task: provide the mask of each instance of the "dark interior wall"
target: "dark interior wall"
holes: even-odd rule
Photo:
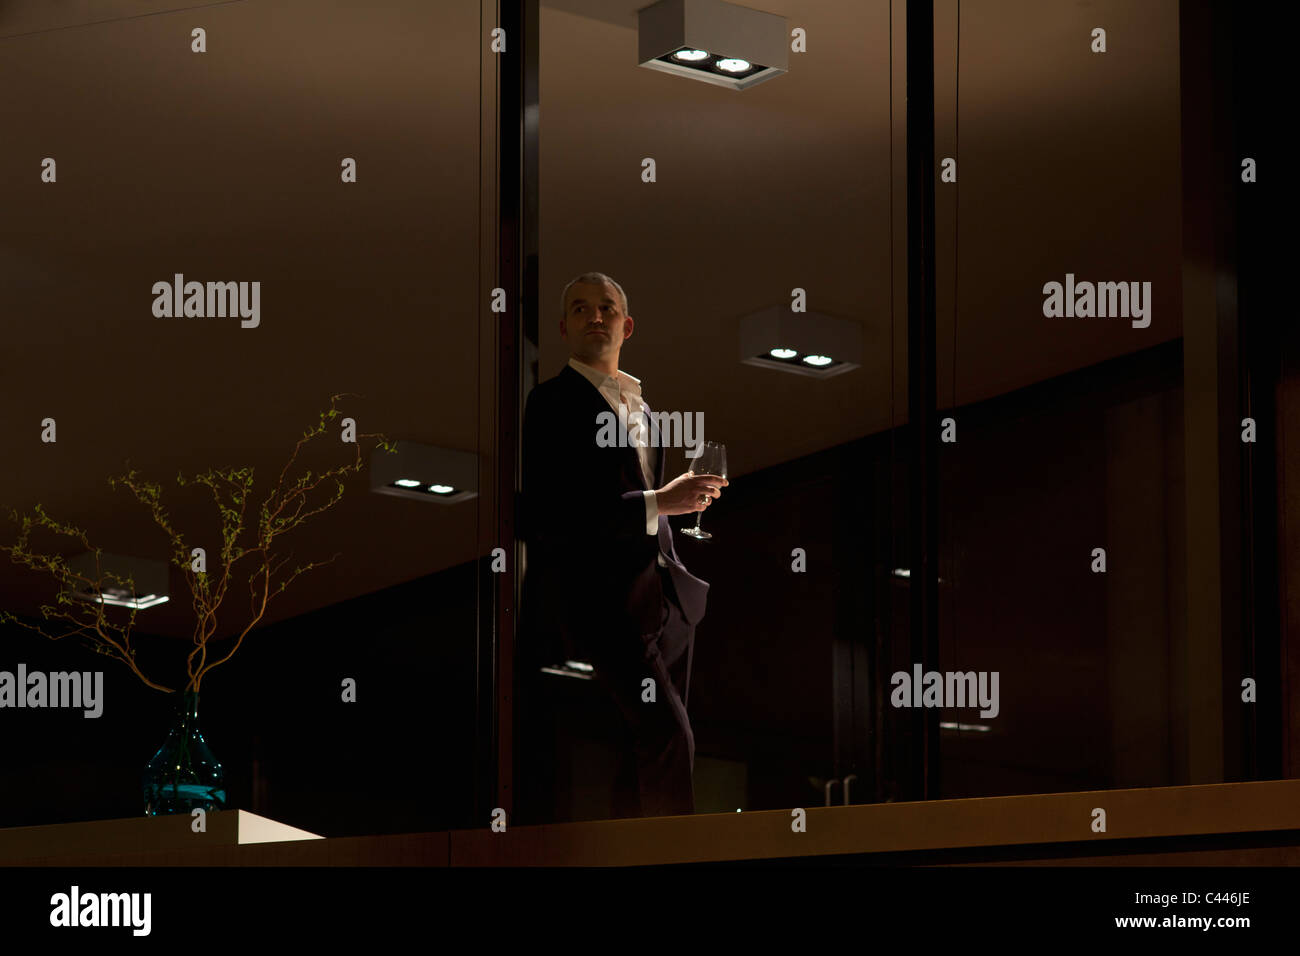
[[[949,498],[946,542],[949,572],[940,596],[941,670],[999,672],[1000,712],[994,717],[982,718],[977,710],[945,709],[942,719],[992,727],[988,732],[943,735],[943,796],[948,797],[1001,793],[1091,789],[1107,772],[1105,635],[1107,625],[1104,580],[1089,573],[1090,549],[1104,545],[1106,459],[1102,416],[1099,410],[1063,403],[1050,410],[1022,410],[1018,416],[975,418],[958,412],[958,443],[944,447],[952,470],[940,480]]]
[[[1112,564],[1106,576],[1108,713],[1111,734],[1109,787],[1165,786],[1189,783],[1186,657],[1182,649],[1186,632],[1186,586],[1183,394],[1180,385],[1121,400],[1105,409],[1107,464],[1106,533]]]
[[[1187,781],[1174,755],[1186,715],[1179,712],[1179,655],[1183,607],[1181,350],[1177,341],[957,412],[958,442],[944,446],[942,553],[945,558],[940,601],[943,670],[1000,672],[1000,714],[985,721],[975,710],[944,710],[942,720],[988,725],[989,732],[944,732],[943,794],[950,797],[1167,785]],[[1093,548],[1106,549],[1106,572],[1093,573]]]
[[[474,566],[466,565],[285,621],[251,633],[237,655],[206,677],[200,697],[200,723],[206,740],[225,769],[230,805],[327,836],[430,831],[471,825],[472,792],[474,607],[462,598],[474,586]],[[65,710],[5,710],[0,741],[0,827],[137,816],[143,813],[140,774],[170,729],[175,698],[147,688],[124,665],[101,658],[67,641],[54,642],[13,625],[0,628],[0,670],[14,671],[20,661],[31,671],[103,670],[105,702],[102,716],[91,720]],[[182,661],[188,649],[173,639],[144,640],[155,681],[168,662]],[[356,679],[356,703],[342,702],[342,680]],[[33,620],[56,635],[69,629]]]
[[[1276,688],[1281,700],[1283,777],[1300,777],[1300,650],[1296,646],[1300,628],[1300,337],[1293,328],[1282,336],[1280,380],[1277,387],[1275,436],[1278,450],[1276,476],[1278,492],[1277,510],[1279,578],[1278,585],[1281,597],[1281,652],[1276,664],[1282,677]],[[1262,660],[1260,666],[1263,673],[1274,666],[1272,661]]]
[[[857,559],[836,546],[851,517],[837,511],[837,485],[847,477],[835,469],[845,455],[816,455],[795,467],[770,469],[775,475],[745,475],[728,486],[725,504],[710,509],[703,520],[716,537],[703,543],[686,539],[677,550],[693,573],[711,582],[707,615],[698,628],[689,705],[699,753],[741,761],[747,766],[748,807],[755,809],[822,804],[822,792],[817,781],[834,775],[832,670],[834,645],[843,622],[838,616],[838,588],[854,586]],[[794,549],[803,549],[807,570],[794,570]]]

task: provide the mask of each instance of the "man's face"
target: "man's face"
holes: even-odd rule
[[[568,343],[573,357],[587,364],[594,364],[599,361],[612,360],[616,366],[622,342],[632,334],[633,322],[631,317],[624,314],[618,292],[607,283],[595,284],[577,283],[569,291],[566,303],[566,311],[560,322],[560,333]]]

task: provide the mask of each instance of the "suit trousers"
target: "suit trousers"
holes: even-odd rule
[[[620,740],[618,771],[613,782],[612,818],[694,813],[693,785],[694,737],[686,708],[695,629],[685,620],[667,569],[659,568],[664,593],[658,630],[644,635],[625,630],[611,634],[581,655],[593,665],[596,681],[615,705],[623,723],[614,737]],[[520,742],[522,762],[517,782],[520,799],[516,823],[553,823],[567,816],[559,809],[566,803],[556,765],[562,748],[556,716],[556,678],[540,676],[536,667],[526,665],[521,686]],[[643,684],[647,677],[653,681],[653,700],[642,699],[651,696]]]
[[[613,816],[626,818],[694,813],[693,774],[695,747],[693,731],[686,708],[695,629],[685,621],[668,570],[659,568],[664,594],[660,626],[656,632],[637,635],[634,645],[610,648],[613,653],[597,655],[593,663],[596,675],[624,717],[621,764],[614,783]]]

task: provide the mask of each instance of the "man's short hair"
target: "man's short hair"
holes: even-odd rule
[[[598,272],[588,272],[579,275],[571,280],[565,287],[561,297],[562,315],[567,316],[567,301],[568,293],[575,284],[598,284],[607,283],[615,289],[622,301],[622,311],[624,315],[628,315],[628,301],[625,292],[617,282],[605,274]]]

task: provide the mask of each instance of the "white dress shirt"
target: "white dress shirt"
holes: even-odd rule
[[[636,442],[633,437],[638,434],[644,439],[648,432],[648,410],[642,398],[640,380],[618,369],[616,376],[612,376],[570,357],[568,364],[591,382],[608,402],[615,414],[619,415],[620,405],[624,408],[622,420],[628,422],[629,439],[633,439],[647,491],[643,492],[646,510],[646,534],[658,535],[658,511],[654,488],[654,477],[650,464],[650,449],[647,441]],[[634,414],[645,416],[639,429],[634,428]],[[661,567],[667,564],[661,551],[658,556],[658,563]]]

